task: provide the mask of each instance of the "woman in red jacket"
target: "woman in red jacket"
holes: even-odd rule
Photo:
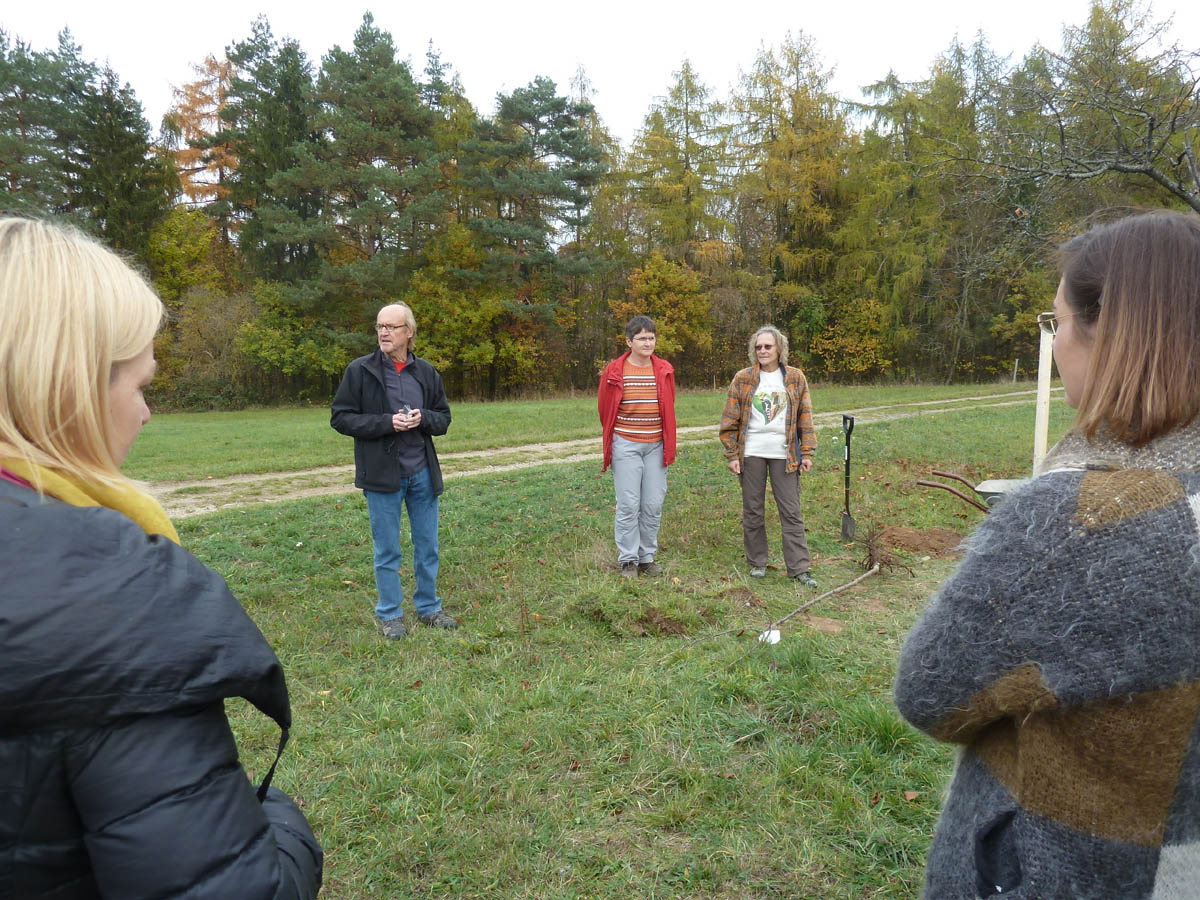
[[[598,397],[598,408],[602,426],[604,456],[602,472],[612,465],[616,498],[614,533],[621,576],[631,578],[640,574],[659,575],[663,570],[655,560],[662,509],[667,486],[666,469],[675,459],[676,438],[674,370],[670,363],[654,355],[656,332],[654,321],[641,314],[630,320],[625,329],[628,351],[607,366],[601,376]]]

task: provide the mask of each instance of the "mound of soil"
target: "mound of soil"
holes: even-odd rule
[[[726,590],[720,595],[732,603],[735,607],[744,608],[765,608],[766,604],[754,594],[754,592],[744,587],[735,587]]]
[[[650,608],[640,617],[635,622],[632,630],[636,633],[651,633],[661,635],[685,635],[689,633],[687,627],[681,622],[671,617],[664,615],[656,609]]]
[[[964,537],[951,529],[937,528],[921,531],[899,526],[890,526],[880,532],[879,539],[884,545],[917,554],[941,557],[953,557],[961,555],[960,545]]]

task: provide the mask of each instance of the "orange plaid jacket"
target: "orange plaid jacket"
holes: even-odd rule
[[[811,398],[806,378],[801,369],[787,365],[784,375],[785,388],[788,398],[788,408],[785,426],[788,449],[786,471],[791,472],[798,470],[801,458],[812,458],[816,448],[816,435],[813,427]],[[727,459],[743,459],[745,446],[746,431],[752,405],[753,393],[759,382],[760,367],[756,365],[739,371],[732,380],[720,423],[719,434]]]

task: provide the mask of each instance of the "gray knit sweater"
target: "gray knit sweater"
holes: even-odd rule
[[[1194,423],[1137,450],[1102,438],[1091,444],[1071,434],[1050,453],[1040,475],[1000,503],[971,538],[967,557],[933,599],[903,645],[895,689],[896,704],[909,722],[938,739],[963,746],[928,860],[926,898],[1105,898],[1169,900],[1200,897],[1200,440],[1200,424]]]

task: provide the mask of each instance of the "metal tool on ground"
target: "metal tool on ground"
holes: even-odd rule
[[[851,437],[854,425],[854,416],[842,414],[842,423],[845,439],[845,497],[841,528],[842,539],[846,541],[853,541],[855,533],[855,521],[850,512],[850,481]]]
[[[926,480],[917,480],[916,485],[939,488],[947,491],[986,513],[1001,500],[1005,494],[1024,482],[1024,479],[995,479],[974,484],[959,474],[941,470],[932,470],[932,475],[957,481],[965,485],[983,500],[982,502],[945,483]]]

